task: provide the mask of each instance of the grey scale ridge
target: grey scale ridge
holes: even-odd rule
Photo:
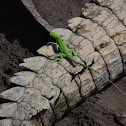
[[[55,42],[48,42],[47,45],[41,47],[36,51],[41,55],[24,59],[24,62],[18,65],[30,69],[29,71],[20,71],[16,73],[10,78],[10,82],[18,85],[2,92],[0,95],[1,98],[10,100],[11,102],[0,104],[0,117],[4,117],[0,121],[0,126],[50,126],[57,121],[62,118],[65,113],[73,108],[81,101],[85,98],[89,96],[94,92],[99,91],[106,85],[109,83],[106,80],[95,72],[87,69],[83,72],[79,74],[83,69],[83,66],[73,64],[64,58],[61,62],[56,61],[58,54],[56,51],[56,46]],[[82,13],[85,18],[79,17],[74,17],[68,21],[69,29],[61,28],[54,28],[45,21],[41,19],[37,11],[33,10],[34,6],[31,0],[21,0],[29,9],[29,11],[34,11],[34,16],[36,16],[36,20],[42,25],[50,32],[56,32],[59,36],[63,36],[65,40],[64,41],[69,49],[75,48],[77,52],[77,56],[72,57],[79,62],[84,63],[88,65],[93,65],[91,67],[99,72],[107,78],[113,81],[118,78],[120,74],[126,73],[126,8],[126,0],[106,0],[94,0],[94,3],[87,3],[86,8],[82,8]],[[73,79],[72,75],[77,75]],[[94,4],[97,2],[99,5]]]

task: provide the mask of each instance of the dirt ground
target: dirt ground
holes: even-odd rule
[[[126,96],[124,96],[113,86],[112,86],[108,88],[95,95],[92,96],[80,105],[72,110],[66,117],[61,120],[62,121],[57,122],[55,126],[126,126]],[[116,83],[119,88],[126,92],[126,77]]]
[[[38,55],[35,51],[47,42],[54,41],[50,37],[48,32],[38,23],[34,19],[25,8],[21,3],[20,0],[14,0],[12,1],[8,0],[0,1],[0,92],[15,85],[14,84],[10,84],[9,79],[14,73],[24,69],[18,66],[21,61],[22,63],[24,58],[33,56]],[[111,86],[105,89],[99,93],[89,98],[84,102],[74,109],[61,120],[54,125],[57,126],[126,126],[126,97],[121,94],[115,87]],[[42,15],[45,20],[55,27],[67,27],[67,20],[72,17],[81,15],[80,10],[84,5],[85,1],[90,1],[88,0],[56,0],[47,0],[33,0],[34,3],[37,9]],[[126,91],[126,77],[122,79],[116,84],[125,92]],[[0,100],[0,103],[2,103],[2,100]]]
[[[81,8],[83,8],[86,2],[88,2],[91,0],[53,0],[53,3],[52,0],[48,0],[48,3],[47,0],[32,0],[34,4],[37,11],[38,11],[42,18],[44,18],[48,23],[56,28],[58,27],[63,28],[67,28],[68,20],[74,17],[80,16],[81,14]]]

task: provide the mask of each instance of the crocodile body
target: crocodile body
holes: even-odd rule
[[[63,59],[61,63],[54,60],[58,56],[56,48],[56,44],[53,42],[51,42],[37,50],[38,53],[43,55],[28,58],[24,59],[24,63],[18,64],[31,70],[23,71],[16,73],[10,79],[11,82],[17,84],[17,86],[7,90],[3,91],[0,95],[1,98],[11,100],[6,103],[0,104],[0,117],[2,117],[0,121],[0,126],[50,126],[58,120],[69,110],[70,110],[76,106],[78,102],[79,102],[94,92],[101,90],[104,86],[108,84],[106,80],[95,72],[87,69],[83,73],[83,66],[78,65],[76,66],[70,62],[66,59]],[[75,17],[69,20],[68,23],[70,30],[61,28],[57,28],[50,31],[56,33],[60,36],[63,35],[65,44],[71,49],[75,47],[78,51],[76,56],[72,56],[76,61],[82,63],[86,62],[87,65],[93,64],[91,67],[102,74],[104,76],[112,81],[118,78],[121,74],[125,74],[126,70],[126,10],[124,9],[126,5],[126,0],[116,0],[116,2],[113,0],[96,0],[98,4],[92,3],[86,4],[86,8],[82,8],[82,13],[86,18],[79,17]],[[74,77],[73,79],[72,75],[77,75],[75,74],[79,75]]]

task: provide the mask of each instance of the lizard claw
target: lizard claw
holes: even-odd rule
[[[62,61],[62,59],[58,58],[57,57],[56,61]]]

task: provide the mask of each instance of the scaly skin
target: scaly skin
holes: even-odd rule
[[[126,96],[126,93],[125,93],[112,82],[112,81],[105,77],[100,73],[94,69],[90,67],[89,66],[76,61],[73,57],[71,57],[72,52],[74,56],[77,55],[74,49],[71,49],[69,52],[68,49],[65,43],[63,42],[64,38],[63,37],[59,37],[55,32],[51,32],[53,33],[50,33],[50,36],[56,39],[56,44],[57,52],[59,47],[61,49],[59,50],[63,53],[59,53],[60,58],[57,59],[60,60],[61,60],[65,57],[69,59],[74,62],[74,63],[79,64],[89,69],[94,71],[100,75],[104,78],[109,82],[115,86],[122,94]]]

